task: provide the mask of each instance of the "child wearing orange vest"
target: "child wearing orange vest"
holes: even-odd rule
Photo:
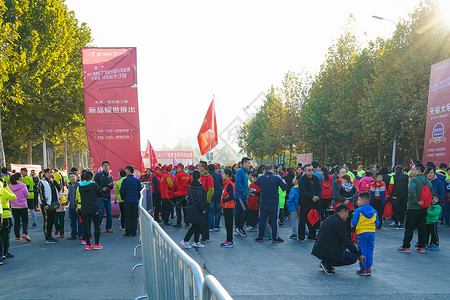
[[[220,203],[223,210],[224,217],[227,237],[227,240],[223,243],[220,244],[220,246],[225,248],[230,247],[230,248],[234,246],[233,241],[233,213],[235,202],[234,204],[235,187],[234,183],[236,180],[234,175],[232,174],[231,169],[225,169],[223,173],[224,182],[223,186],[224,186],[223,194]]]

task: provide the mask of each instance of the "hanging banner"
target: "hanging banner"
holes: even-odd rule
[[[450,116],[450,59],[448,59],[431,66],[430,82],[428,103],[426,129],[425,133],[424,152],[423,162],[425,163],[431,161],[438,165],[443,162],[449,165],[450,159]]]
[[[119,179],[118,171],[128,165],[133,165],[136,170],[140,169],[141,161],[139,119],[137,88],[136,58],[136,48],[129,47],[125,48],[82,48],[83,77],[86,121],[86,129],[89,148],[90,166],[94,173],[99,171],[103,161],[110,161],[111,173],[115,180]]]

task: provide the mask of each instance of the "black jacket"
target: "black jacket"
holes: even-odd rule
[[[102,195],[100,188],[95,182],[89,181],[90,182],[83,181],[80,185],[78,189],[80,195],[81,201],[81,213],[84,214],[96,215],[100,210],[100,206],[99,199]]]
[[[205,223],[207,219],[207,214],[201,212],[206,211],[207,200],[206,199],[206,192],[200,183],[196,186],[190,185],[188,194],[187,203],[186,216],[185,221],[189,223],[200,225]]]
[[[94,181],[100,188],[101,193],[101,197],[99,198],[111,199],[110,189],[111,190],[114,188],[113,179],[111,175],[102,171],[94,175]],[[102,191],[103,186],[107,188],[107,191]]]
[[[359,257],[361,254],[356,247],[351,241],[347,234],[346,224],[338,214],[333,214],[333,215],[325,219],[323,223],[321,224],[318,235],[311,254],[321,259],[327,258],[334,260],[343,261],[345,248]]]
[[[322,191],[321,183],[317,177],[313,175],[312,178],[308,178],[305,174],[300,179],[300,180],[298,185],[300,194],[299,195],[299,204],[300,206],[311,207],[314,205],[313,198],[315,196],[321,197]],[[313,191],[313,187],[314,185],[314,189]]]
[[[391,196],[397,198],[407,198],[408,194],[408,189],[409,179],[408,175],[402,173],[399,175],[393,175],[394,181],[393,189],[392,192]],[[389,187],[390,186],[385,187],[388,189]]]

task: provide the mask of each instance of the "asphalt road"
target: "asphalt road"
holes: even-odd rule
[[[450,299],[447,273],[450,267],[450,228],[440,227],[439,232],[441,244],[441,251],[422,254],[412,251],[409,255],[397,253],[396,249],[401,245],[403,231],[394,230],[388,226],[377,232],[376,236],[373,268],[371,277],[361,277],[355,274],[358,265],[336,268],[336,276],[327,276],[318,266],[320,261],[311,255],[312,242],[299,243],[288,238],[290,234],[290,221],[281,227],[281,237],[285,239],[285,243],[275,244],[265,241],[261,244],[255,242],[256,233],[249,233],[247,237],[235,236],[235,248],[220,248],[219,244],[225,240],[225,230],[211,233],[211,242],[201,249],[189,249],[185,251],[200,264],[206,274],[213,274],[222,284],[234,299],[311,299],[319,296],[323,299],[333,298],[360,299]],[[45,244],[41,228],[29,231],[32,242],[15,243],[13,233],[10,252],[16,256],[6,261],[0,268],[0,299],[131,299],[144,294],[142,268],[136,269],[135,278],[132,278],[132,266],[141,262],[141,250],[135,258],[132,251],[138,242],[137,237],[123,237],[123,231],[119,230],[118,218],[113,218],[113,233],[102,233],[101,240],[104,250],[86,252],[78,240],[72,242],[62,238],[57,244]],[[187,231],[187,228],[162,227],[178,243]],[[70,235],[70,226],[66,221],[66,237]],[[39,215],[38,222],[42,225],[42,219]]]

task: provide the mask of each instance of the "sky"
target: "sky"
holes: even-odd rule
[[[396,28],[390,21],[377,20],[371,16],[375,15],[396,22],[401,18],[406,18],[418,4],[420,0],[336,1],[264,1],[168,1],[66,0],[66,4],[80,22],[85,22],[92,29],[93,47],[137,47],[137,62],[141,147],[145,151],[146,141],[150,141],[156,150],[164,146],[172,147],[180,143],[197,146],[196,136],[214,94],[219,135],[223,137],[217,148],[222,148],[225,140],[233,139],[230,134],[239,122],[246,119],[249,113],[245,108],[253,102],[262,101],[264,94],[271,86],[278,87],[286,71],[298,72],[304,69],[316,75],[329,48],[338,38],[352,13],[356,21],[356,29],[361,41],[375,40],[377,36],[390,37]]]

